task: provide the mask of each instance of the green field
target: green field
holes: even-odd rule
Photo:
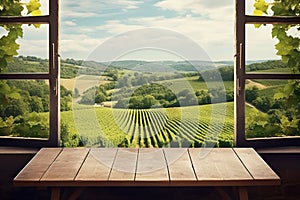
[[[270,69],[264,70],[259,70],[255,72],[252,72],[253,73],[269,73],[267,72],[272,73],[293,73],[293,72],[290,68],[286,68],[287,67],[283,68]],[[251,72],[247,72],[250,73],[251,73]]]
[[[279,92],[283,92],[284,90],[284,88],[288,81],[286,80],[252,80],[252,85],[255,86],[255,84],[259,84],[257,86],[258,88],[261,87],[258,93],[260,97],[264,97],[262,96],[268,97],[273,99],[274,95]]]
[[[76,88],[82,93],[91,87],[95,86],[96,85],[100,85],[105,84],[111,82],[108,77],[104,76],[82,75],[75,78],[69,79],[65,79],[61,78],[60,81],[62,86],[63,86],[67,89],[73,91],[75,87]]]
[[[172,146],[181,147],[189,146],[194,147],[198,147],[216,144],[216,146],[233,146],[233,103],[225,103],[210,105],[185,107],[149,109],[141,109],[137,110],[131,109],[120,109],[83,107],[73,112],[69,111],[61,113],[61,119],[69,124],[71,131],[78,132],[84,145],[89,146],[111,146],[134,147],[168,147]]]
[[[285,86],[286,85],[288,81],[286,80],[251,80],[257,82],[266,86],[269,87]]]
[[[194,90],[206,90],[219,87],[223,87],[227,90],[233,89],[234,85],[234,82],[232,81],[228,81],[208,82],[198,81],[199,76],[191,76],[193,77],[188,77],[184,78],[167,80],[163,81],[162,83],[167,86],[171,86],[171,84],[173,88],[181,88],[184,86],[182,85],[187,85],[190,87]]]

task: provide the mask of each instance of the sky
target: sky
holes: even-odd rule
[[[148,28],[154,28],[157,30],[162,30],[162,34],[169,32],[169,37],[184,38],[189,41],[179,43],[184,51],[190,51],[187,46],[193,42],[201,48],[212,61],[233,60],[234,50],[234,0],[151,0],[114,0],[110,1],[92,0],[79,1],[65,0],[61,0],[60,39],[60,54],[63,59],[70,58],[87,60],[100,45],[103,51],[104,46],[108,44],[115,45],[112,49],[108,48],[106,53],[111,52],[116,54],[115,50],[119,48],[129,49],[126,55],[114,55],[120,59],[132,59],[167,60],[185,57],[172,52],[175,47],[163,46],[168,49],[160,49],[155,46],[152,50],[146,49],[141,44],[163,44],[174,40],[166,40],[158,34],[156,35],[151,31],[147,31]],[[247,25],[247,34],[246,34],[248,45],[246,49],[247,60],[277,59],[274,47],[276,40],[271,39],[270,26],[266,26],[256,30],[253,25]],[[48,29],[47,25],[43,25],[40,29],[24,26],[24,38],[18,42],[21,44],[20,54],[25,55],[33,55],[44,58],[48,58],[47,39],[47,35]],[[254,0],[247,0],[247,14],[253,13],[253,4]],[[47,0],[41,0],[43,13],[48,15],[48,5]],[[118,38],[131,35],[129,40],[118,40]],[[127,47],[135,43],[135,51]],[[197,59],[197,56],[191,57]],[[140,35],[137,37],[132,35]],[[152,40],[157,42],[152,43]]]

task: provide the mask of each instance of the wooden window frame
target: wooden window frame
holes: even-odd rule
[[[235,0],[235,60],[234,58],[235,70],[235,109],[234,113],[235,123],[235,146],[250,146],[256,148],[260,147],[297,146],[300,142],[300,137],[291,137],[250,139],[246,139],[245,134],[245,81],[248,79],[300,79],[300,74],[247,74],[245,70],[245,24],[294,24],[300,22],[300,17],[262,16],[250,16],[245,14],[245,0]],[[7,17],[0,17],[0,23],[11,24],[49,24],[49,73],[36,73],[0,74],[0,80],[13,80],[18,79],[33,80],[40,79],[49,81],[50,109],[50,131],[48,140],[41,139],[19,138],[0,138],[0,146],[13,146],[36,147],[43,147],[60,146],[60,89],[59,46],[59,0],[49,0],[49,15],[41,16]]]
[[[59,39],[59,0],[49,0],[49,15],[37,16],[20,16],[15,17],[11,16],[0,17],[0,23],[5,24],[49,24],[49,73],[30,73],[0,74],[0,80],[16,80],[20,79],[25,80],[49,80],[50,112],[50,124],[49,139],[17,138],[10,137],[8,138],[0,138],[0,146],[10,146],[33,147],[56,147],[60,145],[60,82]]]
[[[245,68],[245,46],[247,45],[245,42],[245,25],[248,24],[300,24],[300,17],[298,16],[293,17],[281,16],[251,16],[245,14],[245,0],[235,0],[235,57],[234,61],[235,69],[235,101],[234,115],[235,121],[235,145],[237,146],[258,148],[267,147],[292,146],[299,146],[300,142],[300,137],[284,137],[272,138],[246,139],[245,132],[245,81],[248,79],[287,79],[291,80],[296,79],[300,79],[300,74],[247,74]]]

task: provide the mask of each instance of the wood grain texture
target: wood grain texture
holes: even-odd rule
[[[211,149],[209,153],[201,157],[201,152],[204,149],[189,149],[189,151],[192,161],[197,177],[198,181],[207,181],[212,180],[221,182],[224,181],[240,181],[245,180],[250,181],[254,179],[251,176],[240,161],[233,150],[230,148],[223,148],[221,149],[215,148]]]
[[[37,154],[19,174],[15,177],[14,184],[21,186],[64,187],[73,186],[79,187],[98,186],[242,186],[265,185],[275,185],[280,183],[280,179],[256,152],[250,148],[221,148],[205,149],[201,148],[197,149],[171,148],[159,149],[155,148],[143,149],[125,149],[121,148],[117,149],[94,148],[90,149],[84,148],[43,148]]]
[[[255,180],[269,180],[280,181],[280,179],[274,172],[265,162],[255,151],[254,149],[248,148],[235,148],[234,150],[241,161]]]
[[[76,178],[74,179],[77,181],[108,181],[109,175],[117,152],[117,149],[105,148],[92,148],[89,153],[78,174]]]
[[[167,162],[168,168],[169,169],[170,181],[197,181],[196,177],[188,152],[186,148],[181,148],[175,149],[165,148],[164,151]]]
[[[118,149],[116,156],[111,172],[109,179],[111,181],[134,181],[135,176],[137,159],[138,153],[138,149]]]
[[[44,175],[41,179],[41,181],[58,181],[62,182],[67,181],[73,181],[85,159],[89,151],[89,149],[83,148],[64,148],[60,154],[52,164]]]
[[[135,181],[169,181],[169,177],[166,162],[163,151],[162,149],[154,148],[151,148],[147,149],[139,149],[139,153],[138,158],[136,176]]]
[[[14,180],[17,181],[39,181],[44,174],[48,169],[55,159],[58,156],[62,149],[60,148],[42,148],[34,157],[23,169],[16,177]]]

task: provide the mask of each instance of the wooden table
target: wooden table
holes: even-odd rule
[[[48,187],[52,187],[52,199],[60,199],[60,188],[65,187],[82,187],[97,186],[101,187],[122,186],[182,186],[186,187],[191,186],[230,186],[238,188],[239,199],[248,199],[247,186],[280,185],[280,179],[256,152],[251,148],[215,148],[211,149],[199,148],[163,148],[159,149],[153,148],[145,149],[101,148],[43,148],[35,156],[14,179],[15,186],[25,186]]]

